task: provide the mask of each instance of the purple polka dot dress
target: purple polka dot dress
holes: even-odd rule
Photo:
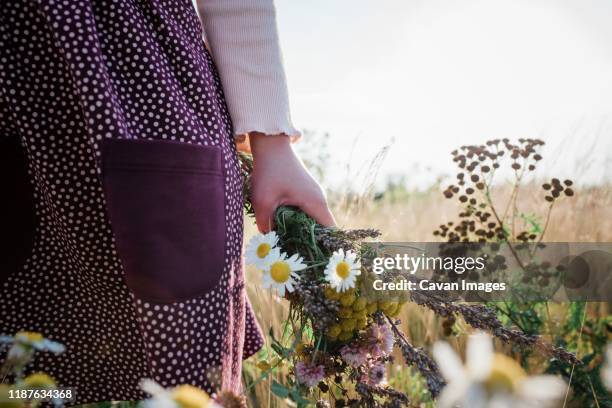
[[[60,355],[40,353],[30,369],[48,372],[63,386],[77,388],[77,402],[142,399],[138,384],[142,378],[151,378],[166,386],[189,383],[213,392],[223,389],[240,390],[241,361],[261,348],[263,340],[245,293],[242,260],[243,218],[241,180],[232,133],[232,127],[216,70],[203,42],[200,23],[190,0],[11,0],[0,7],[0,180],[3,192],[0,201],[0,333],[9,334],[22,330],[37,331],[66,345],[67,351]]]

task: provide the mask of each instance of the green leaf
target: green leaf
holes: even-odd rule
[[[284,399],[288,397],[290,392],[290,390],[286,387],[275,380],[273,380],[273,381],[270,388],[273,394],[279,397]]]
[[[300,393],[298,389],[294,389],[290,391],[291,395],[291,398],[297,403],[299,408],[300,407],[307,406],[310,402],[309,400],[304,398]]]

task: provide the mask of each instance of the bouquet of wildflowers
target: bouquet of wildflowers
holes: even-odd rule
[[[491,353],[484,355],[478,378],[461,375],[458,370],[445,369],[437,364],[460,366],[456,359],[443,345],[438,346],[437,362],[422,349],[412,345],[400,329],[399,315],[405,302],[414,302],[427,308],[449,321],[459,316],[475,329],[487,331],[503,341],[537,349],[554,358],[579,364],[573,354],[545,342],[537,336],[526,335],[519,330],[507,328],[498,320],[494,311],[482,305],[457,304],[417,291],[391,297],[378,298],[365,289],[372,278],[369,262],[371,247],[360,245],[365,241],[376,239],[381,232],[369,229],[345,230],[333,227],[323,227],[297,208],[281,206],[275,213],[275,231],[252,238],[246,248],[246,262],[260,270],[263,287],[270,288],[289,303],[289,313],[284,325],[290,333],[290,341],[273,338],[271,345],[277,356],[272,364],[261,365],[264,377],[277,365],[288,361],[290,373],[284,385],[274,381],[271,389],[278,397],[290,399],[300,407],[314,403],[318,406],[410,407],[408,396],[386,384],[387,365],[393,360],[393,350],[396,346],[407,364],[416,368],[424,378],[431,396],[439,399],[440,406],[454,406],[477,386],[486,407],[490,397],[503,398],[513,406],[524,406],[526,382],[527,376],[518,363],[511,364]],[[556,400],[564,390],[563,382],[556,377],[546,376],[541,380],[551,392],[536,396],[540,402]],[[252,158],[241,153],[244,180],[245,197],[249,198],[249,179],[252,169]],[[247,198],[246,212],[253,216],[253,208]]]
[[[246,247],[246,262],[261,270],[263,287],[275,290],[278,295],[288,300],[290,304],[288,323],[292,330],[293,337],[292,344],[273,343],[274,349],[282,359],[290,361],[294,376],[286,390],[277,390],[282,397],[285,392],[298,402],[305,404],[309,389],[317,387],[321,391],[333,393],[332,388],[341,395],[348,393],[347,384],[354,384],[354,392],[371,401],[380,400],[407,402],[407,396],[384,385],[386,369],[385,364],[390,360],[395,340],[393,330],[389,320],[398,315],[403,303],[400,299],[377,301],[362,296],[358,285],[362,278],[358,245],[361,240],[376,237],[379,232],[371,230],[359,230],[343,231],[320,226],[298,209],[283,206],[276,212],[275,231],[253,237]]]

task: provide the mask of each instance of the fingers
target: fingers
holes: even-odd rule
[[[255,218],[258,229],[261,233],[266,233],[270,231],[273,227],[273,220],[274,212],[277,206],[274,202],[254,202],[253,205],[255,214]]]
[[[334,217],[328,206],[324,193],[318,189],[308,189],[299,193],[281,193],[279,197],[274,198],[275,194],[269,191],[265,194],[258,195],[252,199],[256,223],[258,228],[261,233],[266,233],[270,231],[274,228],[274,217],[276,209],[280,206],[285,205],[290,205],[298,207],[322,226],[335,226],[336,222]]]
[[[294,204],[289,202],[285,204],[298,206],[308,215],[313,218],[316,222],[324,226],[335,226],[336,222],[334,217],[324,199],[316,199]],[[257,203],[254,203],[255,217],[258,230],[262,233],[266,233],[274,228],[274,213],[280,204],[272,203],[261,202]]]
[[[320,224],[324,226],[335,226],[336,222],[334,217],[329,208],[325,199],[323,198],[317,198],[319,199],[307,200],[298,205],[302,210]]]

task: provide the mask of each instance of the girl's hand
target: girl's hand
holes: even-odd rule
[[[266,135],[258,133],[250,133],[250,142],[254,163],[253,171],[251,177],[251,201],[254,208],[256,221],[258,228],[261,232],[269,232],[273,227],[273,216],[276,209],[283,205],[292,205],[300,208],[320,224],[326,226],[335,225],[335,220],[328,207],[325,195],[320,185],[316,182],[292,149],[289,138],[284,135]]]

